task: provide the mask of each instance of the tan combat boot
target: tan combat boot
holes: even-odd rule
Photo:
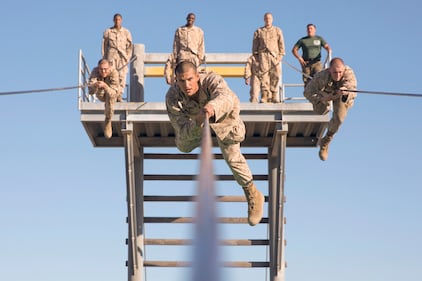
[[[263,214],[263,207],[265,199],[262,193],[258,190],[253,182],[251,182],[248,187],[243,187],[244,192],[248,203],[248,221],[249,225],[253,226],[257,224],[261,221]]]
[[[112,137],[112,125],[111,120],[106,120],[105,122],[104,133],[105,139],[106,137],[108,139]]]
[[[264,92],[261,96],[261,98],[260,102],[263,103],[268,103],[268,95],[265,93]]]
[[[320,143],[320,147],[319,156],[322,161],[323,161],[327,160],[328,156],[329,143],[330,143],[333,138],[333,135],[331,134],[327,134],[326,136],[321,139]]]

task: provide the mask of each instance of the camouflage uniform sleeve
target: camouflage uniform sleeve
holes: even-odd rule
[[[226,118],[229,113],[233,110],[237,97],[231,90],[226,83],[223,78],[219,75],[214,73],[210,73],[203,81],[203,86],[205,86],[210,96],[210,101],[207,103],[212,105],[214,109],[215,117],[215,122],[219,122],[225,118]]]
[[[116,96],[121,93],[120,92],[119,73],[116,71],[118,70],[113,69],[110,74],[109,79],[108,88],[106,89],[107,93],[111,96]]]
[[[127,36],[126,34],[127,42],[126,49],[127,61],[129,61],[132,56],[133,52],[133,44],[131,32],[128,30],[126,30]]]
[[[259,30],[256,30],[254,33],[253,37],[252,48],[252,54],[258,54],[259,50]]]
[[[92,71],[89,78],[88,83],[88,88],[89,94],[94,95],[97,89],[95,86],[91,86],[93,83],[97,82],[98,70],[98,69],[96,66]]]
[[[327,78],[329,74],[328,70],[323,70],[315,75],[309,82],[306,86],[304,90],[304,96],[312,103],[320,101],[320,100],[322,96],[319,92],[323,91],[327,83]]]
[[[278,42],[279,58],[277,59],[281,60],[285,55],[285,54],[284,37],[281,29],[279,27],[278,30]]]
[[[108,43],[109,30],[108,29],[104,31],[102,41],[102,48],[101,53],[103,58],[104,58],[106,50],[109,48]]]
[[[176,59],[177,59],[177,56],[180,49],[180,43],[179,45],[180,39],[179,30],[178,28],[175,32],[174,36],[173,45],[173,54]]]
[[[174,63],[175,65],[174,59],[174,55],[172,54],[170,54],[165,64],[164,71],[164,76],[166,80],[166,82],[170,82],[169,81],[173,82],[174,70]]]
[[[350,90],[356,90],[357,88],[357,81],[355,75],[353,71],[350,67],[346,66],[343,78],[343,82],[342,86]],[[357,93],[353,93],[351,91],[348,95],[348,100],[353,100],[357,95]]]
[[[244,79],[247,79],[251,77],[252,73],[251,68],[252,70],[252,59],[253,58],[249,57],[245,65],[244,72]]]
[[[195,120],[192,119],[189,113],[183,106],[182,102],[178,98],[179,95],[176,87],[172,85],[169,89],[166,95],[166,107],[169,118],[173,128],[174,128],[175,132],[180,138],[185,140],[189,139],[189,136],[196,135],[200,134],[201,127],[197,125]]]
[[[205,50],[204,37],[204,33],[202,29],[199,29],[200,32],[199,37],[200,35],[198,50],[198,57],[200,60],[200,64],[203,60],[204,62],[205,54]]]

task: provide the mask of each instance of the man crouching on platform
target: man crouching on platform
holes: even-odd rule
[[[105,59],[101,59],[98,63],[98,66],[93,69],[90,76],[88,86],[89,94],[94,95],[101,101],[105,103],[105,115],[104,134],[105,138],[112,138],[112,125],[111,120],[114,113],[114,105],[118,99],[121,99],[121,91],[120,86],[119,73],[110,65],[109,61]]]
[[[179,150],[187,153],[201,145],[201,132],[206,115],[209,119],[210,126],[215,133],[219,147],[226,162],[230,168],[236,181],[243,188],[248,204],[248,221],[251,226],[258,224],[262,219],[263,213],[264,195],[255,187],[252,174],[246,161],[240,150],[240,143],[245,137],[245,126],[239,115],[240,111],[240,102],[237,96],[229,87],[221,76],[212,72],[204,74],[199,74],[195,65],[187,61],[182,61],[175,68],[176,80],[175,85],[171,86],[166,95],[166,106],[171,123],[174,128],[176,145]]]

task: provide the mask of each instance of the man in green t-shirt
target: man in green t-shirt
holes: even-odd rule
[[[317,73],[322,70],[321,57],[321,46],[327,51],[327,58],[331,57],[331,49],[327,42],[320,36],[316,35],[316,26],[311,23],[307,25],[307,36],[303,37],[297,41],[292,50],[293,55],[297,58],[302,67],[303,80],[306,88],[307,84],[312,77]],[[302,55],[301,57],[298,51],[300,49],[302,49]]]

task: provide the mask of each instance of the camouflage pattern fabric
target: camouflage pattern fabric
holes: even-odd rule
[[[254,32],[253,40],[252,53],[258,56],[258,61],[260,66],[261,82],[261,88],[262,96],[274,101],[279,102],[279,85],[281,78],[281,67],[280,62],[285,54],[284,39],[283,34],[280,28],[275,26],[270,27],[261,27]]]
[[[328,95],[336,95],[338,90],[343,87],[350,90],[357,90],[357,82],[353,71],[349,66],[345,66],[344,75],[340,81],[333,81],[330,74],[329,69],[323,70],[315,75],[308,83],[304,91],[304,95],[313,105],[315,113],[323,114],[330,109],[330,101],[321,101],[321,97]],[[336,133],[346,117],[349,109],[353,106],[357,94],[350,92],[346,95],[344,95],[332,101],[333,107],[333,112],[332,117],[329,123],[327,131],[332,134]]]
[[[212,104],[214,108],[215,116],[210,119],[210,126],[216,135],[217,141],[226,162],[230,168],[238,184],[244,187],[248,186],[252,181],[252,174],[245,159],[240,150],[240,142],[244,140],[245,136],[245,126],[239,115],[240,111],[240,102],[237,96],[228,86],[222,77],[215,73],[211,72],[206,74],[200,74],[200,81],[199,98],[198,102],[185,95],[176,85],[171,86],[166,95],[166,105],[168,114],[172,125],[175,131],[175,139],[176,145],[180,151],[188,153],[200,145],[201,139],[201,126],[195,121],[195,117],[205,104]]]
[[[173,47],[173,55],[176,59],[177,63],[181,61],[186,60],[190,61],[198,66],[204,61],[205,57],[204,34],[203,30],[196,26],[189,27],[181,26],[176,31],[174,36]]]
[[[130,60],[132,56],[133,51],[133,47],[132,36],[129,30],[123,27],[119,29],[112,27],[104,31],[103,35],[102,46],[102,57],[108,60],[115,69],[119,71],[120,86],[122,91],[124,91],[126,84],[126,79],[128,71],[128,67],[127,65]]]
[[[245,66],[244,73],[244,80],[249,79],[250,91],[250,97],[249,101],[253,103],[258,103],[259,99],[259,95],[261,86],[260,84],[259,69],[259,64],[256,59],[254,55],[251,55],[248,59]]]
[[[89,80],[89,84],[93,83],[97,81],[103,81],[109,86],[105,89],[99,89],[95,87],[91,86],[88,87],[89,91],[89,94],[94,95],[101,101],[105,103],[105,119],[110,121],[114,113],[114,105],[117,100],[117,98],[121,97],[121,93],[119,81],[119,73],[112,67],[108,76],[104,78],[99,73],[98,67],[95,67],[92,71]]]

